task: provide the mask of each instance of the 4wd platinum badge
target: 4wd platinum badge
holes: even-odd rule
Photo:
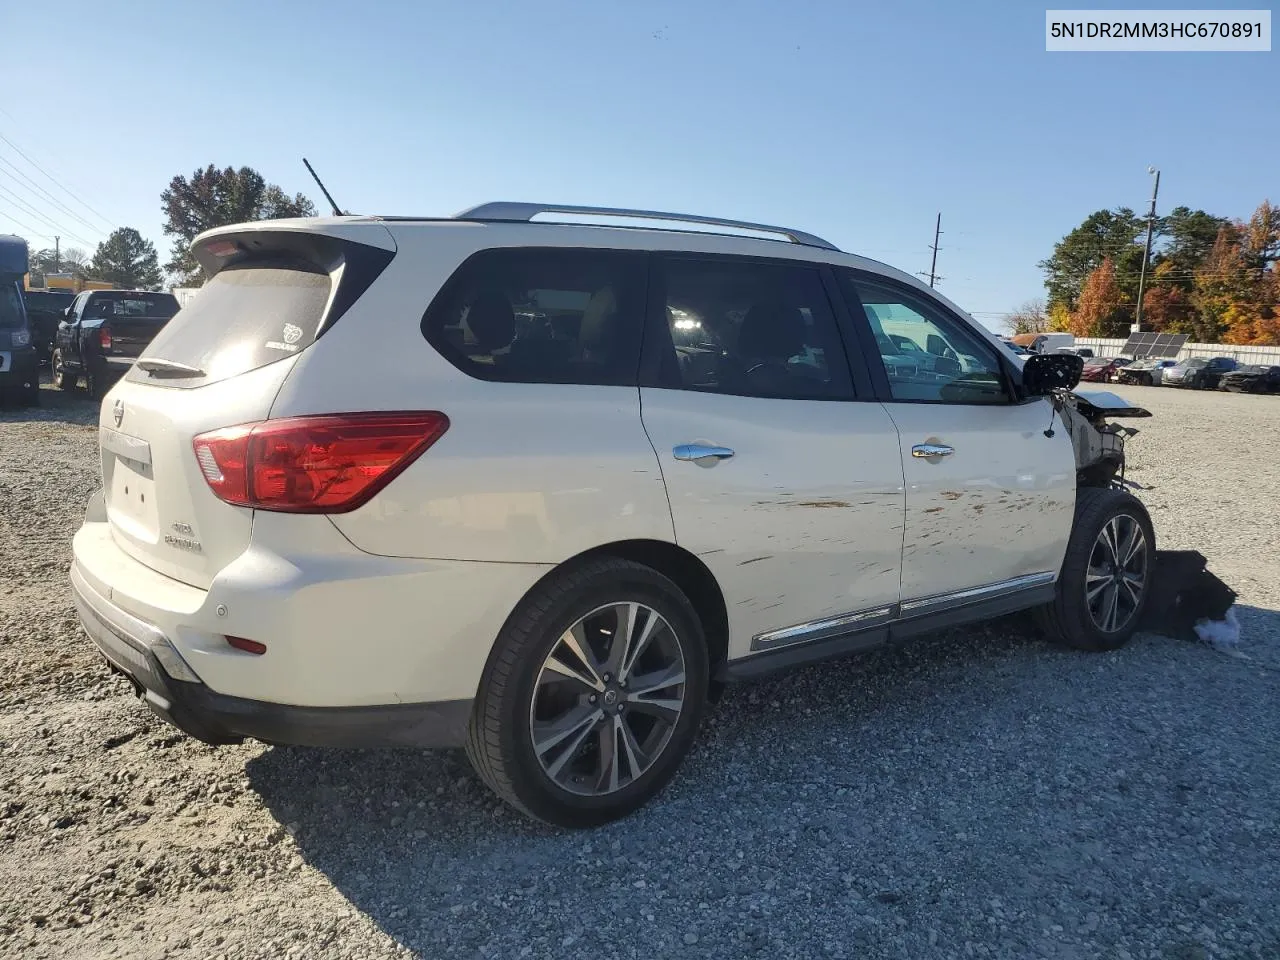
[[[179,549],[196,553],[202,552],[202,544],[193,538],[193,529],[191,525],[183,522],[175,522],[170,526],[177,533],[186,536],[176,536],[172,534],[165,534],[164,542]]]

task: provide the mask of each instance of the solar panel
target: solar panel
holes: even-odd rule
[[[1131,335],[1121,350],[1121,355],[1133,357],[1134,359],[1145,358],[1176,358],[1188,339],[1188,335],[1146,332]]]

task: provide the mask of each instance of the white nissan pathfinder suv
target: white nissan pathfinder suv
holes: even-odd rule
[[[632,811],[664,787],[689,749],[710,693],[724,683],[1030,607],[1053,637],[1082,649],[1114,649],[1134,632],[1147,598],[1155,538],[1141,502],[1114,486],[1112,448],[1044,377],[1078,357],[1019,358],[952,304],[909,276],[797,230],[644,211],[499,203],[446,219],[353,217],[263,222],[209,231],[193,247],[210,281],[156,337],[102,403],[102,483],[75,538],[71,582],[84,629],[159,715],[210,744],[252,737],[274,744],[464,746],[481,777],[503,798],[532,816],[571,827],[598,824]],[[662,223],[661,228],[533,221],[546,213]],[[929,363],[885,363],[881,345],[906,338]]]

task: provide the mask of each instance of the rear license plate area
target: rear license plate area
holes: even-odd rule
[[[158,530],[158,515],[152,466],[117,455],[114,458],[107,501],[108,511],[111,521],[126,532],[139,539],[155,542]]]

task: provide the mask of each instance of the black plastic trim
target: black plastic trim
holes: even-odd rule
[[[464,745],[472,709],[472,700],[348,707],[311,707],[284,705],[244,699],[213,693],[206,686],[175,681],[170,685],[175,701],[192,714],[234,736],[249,737],[274,744],[334,747],[410,746],[424,748],[456,748]]]
[[[891,625],[892,639],[898,640],[1012,613],[1049,603],[1054,599],[1056,584],[1048,584],[1021,590],[978,602],[915,615],[909,615]]]
[[[777,649],[722,663],[715,678],[721,681],[739,681],[759,679],[792,669],[879,648],[890,642],[890,627],[882,624],[815,641],[788,645]]]
[[[174,679],[164,668],[153,646],[124,632],[125,627],[111,623],[96,601],[77,582],[77,571],[72,569],[72,590],[83,628],[113,670],[126,677],[155,714],[197,739],[210,744],[236,743],[248,737],[274,744],[343,747],[409,746],[428,748],[455,748],[465,744],[472,707],[471,699],[420,703],[333,707],[299,706],[252,700],[215,692],[201,682]]]
[[[235,697],[214,692],[203,684],[176,680],[168,676],[153,653],[146,652],[147,672],[134,671],[108,656],[110,667],[127,677],[141,695],[149,691],[168,704],[166,709],[151,696],[144,699],[155,714],[195,738],[210,744],[235,743],[250,737],[267,743],[323,747],[382,747],[457,748],[465,744],[472,707],[472,700],[345,707],[315,707],[278,704]]]
[[[816,641],[798,643],[722,663],[714,679],[722,682],[758,679],[796,668],[871,650],[919,635],[1005,615],[1036,607],[1052,601],[1055,595],[1055,583],[1020,590],[977,602],[893,620],[887,624],[880,622]],[[902,616],[895,608],[895,616]]]

